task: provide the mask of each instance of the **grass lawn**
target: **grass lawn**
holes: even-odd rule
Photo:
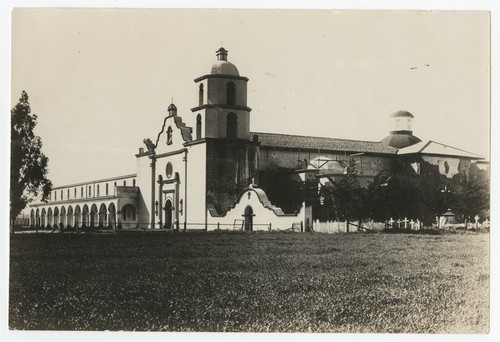
[[[126,233],[114,235],[70,234],[19,234],[11,237],[9,324],[11,329],[60,330],[118,330],[334,332],[420,332],[486,333],[489,329],[489,234],[478,233],[433,235],[411,234],[341,234],[212,232],[208,233]]]

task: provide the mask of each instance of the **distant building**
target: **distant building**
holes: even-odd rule
[[[344,175],[347,161],[351,160],[355,163],[360,184],[367,187],[382,171],[389,169],[394,160],[405,160],[419,174],[421,160],[437,167],[442,175],[451,177],[482,157],[433,141],[423,142],[414,135],[411,127],[413,115],[405,111],[398,111],[390,116],[393,128],[388,136],[377,142],[254,132],[250,131],[251,109],[247,103],[247,77],[240,76],[238,68],[227,60],[227,51],[221,47],[217,52],[217,59],[209,73],[195,79],[198,101],[189,113],[178,114],[175,104],[170,105],[166,116],[153,137],[144,140],[145,146],[136,154],[137,170],[135,174],[63,186],[54,187],[48,203],[32,203],[29,207],[30,224],[39,226],[56,225],[75,227],[110,227],[114,229],[225,229],[242,228],[247,230],[268,229],[286,229],[298,225],[306,226],[316,219],[314,205],[305,203],[303,194],[305,182],[320,184],[325,177],[331,180]]]

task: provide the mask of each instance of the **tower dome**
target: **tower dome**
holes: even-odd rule
[[[418,137],[414,136],[412,130],[412,120],[414,117],[409,111],[399,110],[390,115],[389,118],[392,122],[392,126],[393,128],[388,136],[384,138],[381,142],[387,145],[398,149],[410,146],[422,141]]]
[[[240,76],[236,66],[233,64],[227,61],[227,59],[228,51],[222,47],[216,52],[217,58],[217,62],[213,64],[211,70],[211,74],[229,75],[234,76]]]

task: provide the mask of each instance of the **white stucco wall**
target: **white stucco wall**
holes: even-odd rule
[[[236,220],[244,220],[245,207],[251,206],[254,215],[253,220],[253,230],[269,230],[270,224],[272,230],[283,230],[291,228],[295,224],[299,224],[304,221],[304,207],[302,206],[299,212],[295,215],[277,215],[275,211],[263,205],[268,201],[262,190],[251,186],[242,192],[234,208],[230,209],[224,216],[218,217],[214,217],[208,211],[208,221],[209,225],[208,230],[213,230],[218,228],[217,224],[220,223],[220,229],[232,229]],[[241,222],[238,226],[241,227]]]
[[[188,228],[193,228],[200,229],[204,227],[206,216],[206,144],[193,145],[188,148],[188,162],[187,185],[187,201],[185,200],[188,206],[187,218]]]

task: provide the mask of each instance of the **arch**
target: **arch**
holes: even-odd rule
[[[252,231],[253,229],[253,217],[254,215],[252,207],[249,205],[245,208],[244,213],[244,225],[245,231]]]
[[[40,227],[41,222],[40,221],[40,212],[39,208],[36,209],[35,220],[35,225],[38,227]]]
[[[236,105],[236,86],[234,82],[228,82],[226,85],[226,104],[229,105]]]
[[[236,139],[237,137],[238,124],[237,123],[237,118],[236,114],[231,112],[227,115],[226,130],[226,137],[229,139]]]
[[[172,201],[169,199],[167,199],[165,203],[164,209],[165,211],[165,221],[164,228],[169,229],[173,228],[172,227],[173,209]]]
[[[89,224],[89,208],[87,204],[85,204],[82,209],[82,217],[81,221],[82,223],[82,227],[87,227]]]
[[[54,208],[53,217],[53,224],[54,226],[58,226],[59,224],[59,211],[58,207],[56,207]]]
[[[61,222],[64,227],[66,226],[67,219],[66,221],[66,210],[64,206],[61,207],[60,216],[60,224]]]
[[[108,226],[114,228],[116,227],[116,209],[114,203],[110,203],[108,209],[109,214],[108,215]]]
[[[90,225],[91,227],[95,227],[98,221],[98,209],[96,203],[92,204],[90,212]]]
[[[46,214],[47,216],[46,211],[44,207],[41,212],[41,226],[44,227],[45,227],[47,223],[46,216]]]
[[[66,225],[68,227],[73,227],[74,222],[73,217],[74,212],[73,211],[73,207],[70,205],[68,208],[67,212]]]
[[[98,226],[101,227],[105,227],[107,224],[107,209],[105,204],[103,202],[100,206],[99,210],[98,219]]]
[[[198,114],[196,120],[196,138],[197,140],[201,139],[201,137],[202,121],[201,114]]]
[[[77,229],[83,223],[82,212],[82,210],[80,206],[78,205],[76,205],[74,215],[74,225]]]
[[[204,85],[202,82],[199,87],[199,106],[202,106],[203,105],[204,93]]]
[[[30,220],[29,225],[32,227],[36,226],[35,225],[35,210],[33,209],[31,209],[30,216]]]
[[[47,213],[47,226],[51,227],[53,224],[53,217],[52,208],[48,208]]]

